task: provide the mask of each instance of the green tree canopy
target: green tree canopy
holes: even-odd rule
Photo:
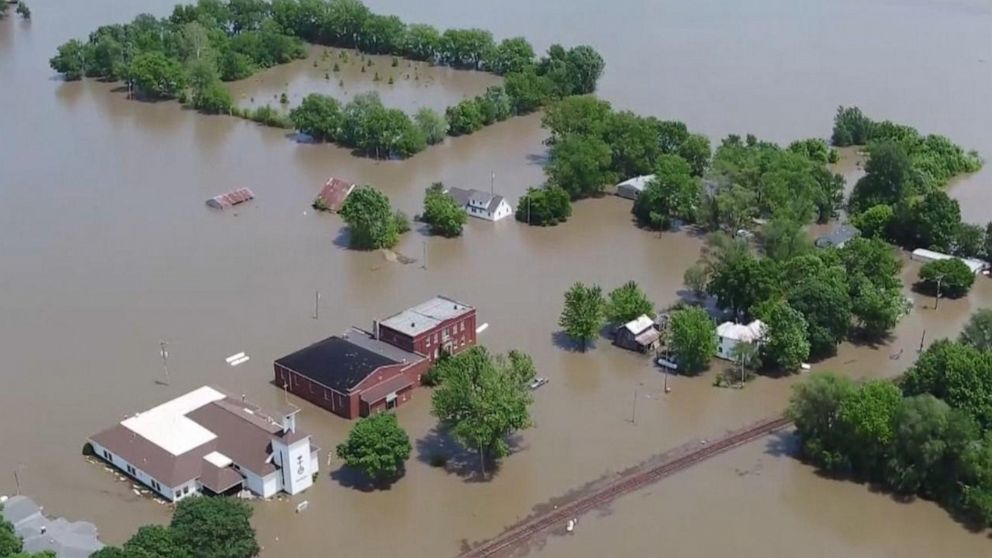
[[[807,322],[801,313],[784,302],[771,303],[769,308],[763,310],[761,317],[767,328],[761,347],[761,356],[763,365],[772,369],[787,372],[795,372],[810,355],[810,345],[807,335]]]
[[[988,352],[992,352],[992,309],[988,308],[983,308],[978,310],[972,315],[962,331],[959,339],[961,343],[971,346],[981,351]]]
[[[566,221],[571,215],[571,205],[569,193],[557,186],[551,185],[544,188],[529,188],[527,192],[518,202],[515,217],[517,221],[540,226],[553,226]]]
[[[250,522],[252,510],[246,503],[227,497],[186,498],[177,504],[169,527],[176,542],[180,545],[192,550],[197,558],[251,558],[257,556],[260,550],[255,538],[255,531]]]
[[[679,219],[689,222],[694,222],[702,193],[702,188],[698,179],[692,176],[692,170],[688,162],[680,156],[663,154],[659,156],[654,177],[635,201],[632,212],[640,225],[658,230],[669,229],[672,219]]]
[[[715,325],[704,309],[691,307],[673,312],[670,321],[670,346],[679,363],[679,369],[690,374],[697,373],[705,369],[717,348]]]
[[[424,211],[422,217],[423,221],[428,224],[431,233],[447,237],[455,237],[461,235],[463,226],[467,220],[467,215],[465,211],[452,196],[446,193],[442,183],[436,183],[426,190],[424,202]]]
[[[414,122],[424,137],[428,145],[434,145],[442,142],[447,135],[449,130],[449,126],[447,121],[444,116],[432,109],[427,107],[423,107],[416,112],[414,116]]]
[[[190,549],[178,543],[172,531],[169,527],[161,525],[146,525],[139,528],[137,532],[123,545],[123,554],[129,558],[186,558],[194,556]]]
[[[920,286],[923,290],[931,294],[956,298],[967,294],[974,282],[975,276],[971,270],[962,260],[954,258],[925,263],[919,271]]]
[[[334,141],[338,136],[343,119],[340,105],[337,100],[329,96],[312,93],[307,95],[303,100],[301,104],[290,111],[289,117],[296,129],[300,132],[309,136],[318,141]]]
[[[568,135],[555,142],[550,151],[550,160],[545,169],[551,184],[559,186],[571,195],[572,200],[601,195],[606,185],[614,182],[614,175],[610,170],[611,152],[608,144],[596,137],[579,135]]]
[[[392,248],[398,241],[400,232],[395,216],[386,196],[371,186],[364,186],[355,189],[346,199],[340,211],[341,216],[351,230],[350,243],[353,248],[366,250],[382,248]]]
[[[402,473],[406,461],[410,456],[412,448],[407,434],[399,425],[394,413],[380,413],[359,420],[352,429],[347,439],[336,447],[336,455],[345,461],[347,466],[361,471],[370,477],[378,481],[394,479]]]
[[[474,347],[451,358],[452,365],[445,374],[442,383],[432,394],[432,414],[438,418],[442,425],[461,445],[479,451],[483,474],[487,457],[499,458],[510,454],[508,438],[517,431],[532,426],[528,408],[532,400],[527,383],[533,372],[533,365],[530,359],[519,353],[509,358],[499,356],[493,357],[482,347]]]
[[[606,316],[608,322],[617,326],[624,324],[643,315],[653,317],[654,306],[635,281],[629,281],[610,292],[606,307]]]
[[[992,354],[980,351],[972,346],[940,339],[934,343],[923,352],[913,367],[904,376],[901,383],[904,394],[910,396],[928,393],[948,403],[951,407],[961,409],[973,417],[986,429],[992,427]]]
[[[559,320],[559,324],[568,336],[581,344],[583,351],[595,339],[604,323],[606,303],[602,294],[601,288],[597,285],[586,286],[580,281],[571,286],[565,294],[565,301],[563,310]]]

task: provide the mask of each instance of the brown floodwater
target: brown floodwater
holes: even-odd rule
[[[426,390],[398,414],[416,445],[405,477],[388,491],[356,491],[333,458],[312,490],[291,500],[256,504],[255,523],[268,556],[339,556],[382,555],[401,547],[416,556],[454,556],[463,543],[491,537],[545,501],[692,438],[705,437],[783,409],[795,379],[755,379],[743,391],[713,388],[714,371],[697,378],[673,378],[673,393],[663,395],[663,378],[644,358],[601,343],[585,355],[568,351],[555,334],[562,293],[572,281],[597,282],[609,289],[633,278],[662,306],[679,299],[683,272],[699,256],[700,237],[642,232],[630,222],[629,202],[615,198],[579,202],[569,223],[549,229],[472,221],[461,239],[429,238],[419,229],[405,236],[397,250],[427,262],[403,265],[344,248],[341,220],[310,211],[309,204],[329,174],[379,186],[407,214],[417,213],[424,188],[433,182],[486,189],[494,171],[496,189],[513,199],[542,180],[543,138],[538,115],[510,120],[398,162],[360,159],[335,146],[297,144],[280,131],[229,117],[201,116],[171,103],[129,102],[108,83],[58,81],[46,64],[59,43],[143,11],[165,15],[172,1],[35,2],[32,22],[0,21],[0,337],[0,493],[14,492],[13,470],[19,470],[22,488],[55,514],[97,522],[107,541],[121,542],[141,524],[168,520],[169,508],[140,497],[79,454],[85,437],[118,419],[205,383],[216,383],[266,406],[284,397],[270,383],[272,360],[304,345],[442,292],[476,306],[488,328],[480,340],[494,350],[524,349],[551,383],[535,392],[535,428],[524,432],[492,481],[476,482],[458,454],[446,470],[429,467],[426,457],[446,442],[435,433]],[[619,107],[681,120],[712,137],[749,132],[778,141],[828,134],[836,104],[858,104],[870,114],[945,134],[988,157],[992,150],[992,8],[984,1],[811,0],[566,2],[410,2],[378,0],[373,9],[440,26],[483,26],[501,37],[524,34],[541,50],[553,42],[593,44],[608,62],[599,93]],[[553,538],[542,551],[550,556],[644,555],[705,556],[719,555],[988,556],[989,540],[970,533],[932,503],[901,504],[858,485],[823,480],[791,457],[757,443],[621,500],[607,519],[586,518],[572,538]],[[375,88],[390,106],[440,108],[496,82],[494,77],[422,66],[419,80],[365,83],[348,68],[343,90],[320,71],[322,48],[313,57],[232,86],[245,104],[287,91],[293,103],[311,88],[344,97]],[[992,304],[992,281],[980,279],[969,297],[939,304],[920,296],[890,343],[875,347],[843,345],[836,357],[814,366],[860,376],[890,376],[909,366],[920,342],[955,335],[971,311]],[[950,189],[972,222],[990,220],[992,169],[987,168]],[[343,439],[351,424],[300,401],[303,424],[326,451]],[[238,185],[252,187],[258,199],[233,211],[209,212],[203,200]],[[170,386],[160,386],[159,340],[170,343]],[[223,358],[243,350],[250,362],[231,369]],[[314,290],[323,294],[319,320],[312,319]],[[304,498],[311,506],[301,515],[291,511]],[[908,263],[903,277],[910,283],[918,267]],[[388,58],[374,63],[386,75]]]

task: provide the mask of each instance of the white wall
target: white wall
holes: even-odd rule
[[[264,495],[264,483],[261,477],[243,468],[239,471],[245,476],[246,482],[246,487],[252,492],[258,495]]]
[[[90,443],[96,455],[103,460],[108,462],[125,474],[141,483],[167,500],[171,502],[177,500],[174,494],[177,488],[167,486],[116,454],[90,440]],[[178,485],[181,487],[191,486],[191,495],[196,489],[196,485],[194,479]],[[152,483],[152,481],[157,482],[162,490],[157,489]],[[128,470],[129,465],[136,471],[132,475]],[[109,452],[111,457],[108,459],[104,452]]]
[[[277,461],[282,464],[281,470],[282,478],[282,489],[290,494],[297,494],[310,487],[313,483],[312,476],[318,471],[316,460],[312,459],[310,439],[306,437],[288,446],[277,440],[273,440],[272,445],[274,454],[279,454]]]

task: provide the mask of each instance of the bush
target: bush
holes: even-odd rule
[[[249,119],[256,122],[267,126],[280,128],[291,129],[293,125],[289,117],[283,114],[269,105],[258,107],[249,114]]]
[[[553,185],[543,188],[529,188],[526,194],[519,199],[515,214],[515,220],[533,225],[544,226],[553,226],[566,221],[571,215],[571,204],[569,195],[562,188]]]
[[[232,96],[225,86],[217,80],[207,85],[200,94],[195,94],[193,98],[193,106],[199,111],[210,114],[228,114],[232,112],[233,102]]]
[[[975,275],[962,260],[954,258],[930,262],[922,266],[919,272],[920,288],[929,294],[940,295],[955,298],[965,295],[970,289],[975,279]]]

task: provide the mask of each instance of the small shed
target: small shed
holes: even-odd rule
[[[656,176],[652,174],[634,177],[617,184],[615,188],[617,196],[633,200],[636,200],[640,193],[646,189],[648,183]]]
[[[841,248],[848,242],[861,235],[860,230],[853,226],[848,224],[844,224],[839,226],[829,233],[817,238],[814,243],[817,248],[823,249],[832,247]]]
[[[656,326],[655,321],[646,315],[643,315],[627,323],[616,331],[614,338],[614,344],[627,349],[643,352],[657,348],[661,335],[661,333]]]
[[[357,185],[343,179],[336,177],[331,177],[327,181],[318,195],[314,203],[314,208],[323,209],[336,213],[340,210],[346,199]]]
[[[210,207],[218,209],[222,209],[243,203],[253,199],[255,197],[252,191],[247,188],[240,188],[215,196],[207,200],[206,204]]]

